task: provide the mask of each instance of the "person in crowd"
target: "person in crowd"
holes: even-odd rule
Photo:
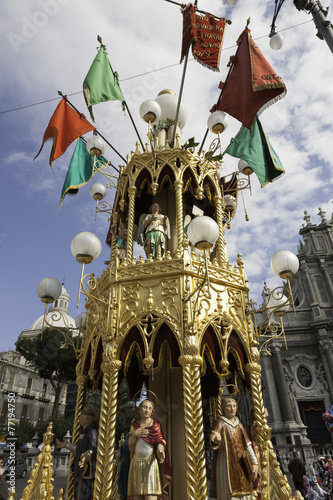
[[[303,483],[303,477],[306,473],[305,467],[303,462],[301,461],[297,452],[293,452],[293,457],[290,461],[288,465],[288,469],[292,475],[293,483],[294,481],[295,490],[299,490],[303,497],[305,495]]]

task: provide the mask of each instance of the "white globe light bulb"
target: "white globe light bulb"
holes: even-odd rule
[[[269,41],[270,47],[274,50],[278,50],[283,46],[284,40],[283,36],[279,33],[275,33],[270,39],[270,43]]]
[[[78,262],[86,264],[90,263],[100,255],[101,249],[101,243],[97,236],[92,233],[88,232],[82,232],[73,238],[71,245],[71,252]]]

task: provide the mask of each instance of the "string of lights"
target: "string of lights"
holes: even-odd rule
[[[127,81],[145,76],[156,72],[163,71],[170,68],[174,67],[179,66],[179,62],[174,64],[168,65],[160,68],[124,78],[119,80],[120,83]],[[60,98],[56,97],[34,103],[21,106],[14,108],[8,110],[0,111],[0,115],[9,113],[36,106],[54,101],[58,101]],[[286,31],[300,26],[312,22],[309,20],[304,22],[284,28],[280,32]],[[222,49],[222,52],[235,48],[238,45],[234,44],[229,46]],[[266,34],[258,37],[254,38],[255,41],[266,38],[271,35]],[[68,97],[81,94],[83,91],[78,91],[76,92],[66,94]],[[188,62],[196,61],[192,57]]]

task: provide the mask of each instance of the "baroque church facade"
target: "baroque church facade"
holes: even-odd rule
[[[333,215],[329,221],[319,207],[320,224],[311,223],[311,217],[305,211],[305,222],[299,232],[303,240],[299,243],[297,255],[300,263],[299,271],[290,282],[296,314],[289,310],[282,318],[286,337],[286,345],[283,339],[274,339],[269,343],[270,353],[262,356],[262,360],[264,399],[268,414],[268,423],[272,431],[272,442],[285,456],[296,450],[301,451],[304,459],[309,460],[318,454],[333,454],[333,444],[332,435],[327,429],[321,415],[333,405]]]

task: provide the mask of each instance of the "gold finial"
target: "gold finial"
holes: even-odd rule
[[[171,89],[165,89],[161,90],[158,94],[158,96],[166,94],[176,95],[174,91]]]

